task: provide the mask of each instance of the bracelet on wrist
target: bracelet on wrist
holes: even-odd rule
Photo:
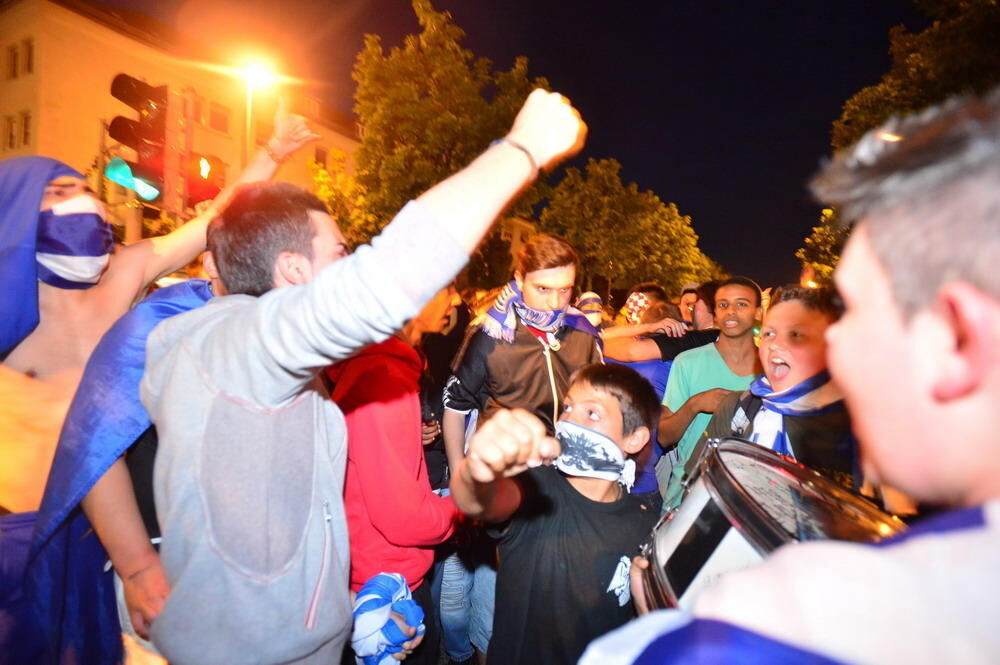
[[[490,147],[500,144],[506,144],[522,152],[528,158],[532,171],[532,176],[534,180],[539,175],[540,169],[538,164],[531,152],[523,145],[507,137],[503,137],[492,142]]]
[[[265,143],[263,147],[266,152],[271,160],[278,164],[282,163],[287,159],[289,155],[287,154],[283,156],[278,155],[278,153],[272,149],[269,143]]]

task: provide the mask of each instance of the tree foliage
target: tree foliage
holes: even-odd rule
[[[796,251],[796,256],[800,261],[804,271],[813,273],[813,280],[822,285],[828,285],[832,284],[833,273],[851,230],[850,226],[841,223],[835,209],[827,208],[822,211],[819,225],[813,228],[811,234],[804,239],[804,246]]]
[[[550,202],[541,215],[540,224],[541,230],[561,236],[576,248],[581,258],[581,276],[586,289],[599,276],[608,279],[613,287],[626,287],[640,281],[656,281],[669,290],[678,291],[685,282],[710,280],[722,270],[697,248],[697,236],[691,226],[689,217],[681,215],[676,205],[662,202],[652,191],[640,191],[635,183],[623,184],[620,177],[621,164],[613,159],[589,159],[584,172],[576,168],[567,169],[565,177],[554,189]]]
[[[902,26],[892,28],[889,35],[892,66],[879,83],[862,89],[844,103],[841,117],[833,124],[832,145],[836,150],[854,144],[866,131],[880,125],[892,115],[905,114],[920,110],[957,93],[982,93],[1000,82],[1000,4],[995,0],[915,0],[920,9],[934,21],[927,29],[913,33]]]
[[[491,62],[460,46],[465,32],[451,22],[449,13],[435,11],[428,0],[412,1],[422,32],[405,37],[403,46],[385,52],[378,36],[368,34],[352,74],[357,84],[354,108],[363,132],[357,156],[357,182],[367,194],[366,207],[382,226],[410,199],[416,197],[432,185],[464,167],[493,141],[506,133],[525,98],[534,87],[548,87],[545,79],[528,79],[526,58],[518,58],[509,72],[494,72]],[[532,197],[522,198],[519,204],[522,208],[538,201],[537,189]]]
[[[402,46],[386,51],[378,35],[367,35],[352,74],[357,84],[354,109],[362,132],[353,176],[342,158],[327,169],[318,168],[313,176],[319,194],[339,219],[350,220],[345,233],[353,243],[366,242],[384,226],[406,202],[467,165],[494,140],[506,134],[525,98],[535,87],[549,87],[544,78],[528,79],[528,59],[518,57],[509,71],[496,71],[488,59],[479,57],[460,45],[465,33],[452,22],[450,14],[436,11],[429,0],[413,0],[412,5],[422,31],[406,37]],[[499,229],[492,231],[472,259],[470,273],[473,284],[493,279],[499,265],[509,272],[509,243],[501,238]],[[531,208],[551,189],[540,182],[522,194],[509,210],[511,214],[530,217]]]

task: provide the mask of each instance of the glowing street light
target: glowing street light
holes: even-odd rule
[[[252,140],[251,130],[252,122],[253,93],[255,89],[262,89],[274,86],[281,79],[268,62],[261,60],[251,60],[238,70],[239,74],[244,80],[246,84],[246,99],[245,130],[242,157],[243,168],[248,164],[248,153]]]

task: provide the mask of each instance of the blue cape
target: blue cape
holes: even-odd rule
[[[64,424],[33,533],[24,584],[24,596],[30,600],[31,630],[25,629],[21,657],[11,662],[52,663],[72,663],[76,665],[105,665],[121,661],[122,651],[112,574],[103,570],[107,556],[78,504],[103,474],[152,423],[139,399],[139,385],[144,372],[147,335],[160,321],[201,306],[212,296],[206,280],[191,280],[158,290],[117,321],[99,342],[88,362]]]
[[[0,286],[0,357],[4,357],[9,351],[34,330],[39,320],[38,310],[37,273],[35,256],[39,208],[46,184],[57,177],[69,175],[79,177],[83,176],[62,162],[45,157],[29,156],[0,161]]]

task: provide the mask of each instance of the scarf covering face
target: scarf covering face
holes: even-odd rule
[[[38,279],[54,287],[66,289],[86,289],[96,284],[108,263],[113,245],[113,239],[110,225],[106,222],[103,206],[88,194],[80,194],[54,205],[48,210],[39,213],[36,252]]]
[[[555,430],[556,437],[561,446],[561,453],[554,462],[554,466],[567,475],[616,481],[624,485],[626,490],[630,490],[635,481],[635,462],[631,459],[626,460],[623,451],[606,435],[566,420],[561,420],[556,423]]]
[[[31,333],[38,324],[38,265],[36,259],[40,204],[47,184],[57,178],[64,176],[83,177],[64,163],[45,157],[29,156],[0,161],[0,282],[3,286],[0,290],[0,356],[5,355]]]
[[[843,399],[843,394],[831,381],[829,372],[824,370],[794,386],[778,392],[773,391],[766,375],[761,375],[750,385],[750,393],[762,400],[762,407],[754,418],[753,429],[750,440],[786,456],[793,456],[783,422],[783,416],[808,416],[821,415],[836,407]],[[745,431],[750,422],[741,407],[734,415],[732,424],[734,431]]]
[[[354,622],[352,638],[352,647],[356,655],[356,662],[365,665],[388,665],[396,662],[391,654],[402,651],[402,644],[412,638],[406,636],[391,617],[391,611],[402,615],[407,625],[417,627],[415,637],[425,632],[423,609],[413,600],[405,579],[399,573],[380,573],[367,580],[356,595],[353,612]]]
[[[530,307],[524,303],[522,293],[515,280],[511,280],[502,290],[482,321],[481,329],[492,338],[509,344],[513,342],[518,318],[524,324],[546,333],[556,333],[562,326],[569,326],[595,336],[600,334],[579,310],[570,306],[562,310],[545,311]]]

